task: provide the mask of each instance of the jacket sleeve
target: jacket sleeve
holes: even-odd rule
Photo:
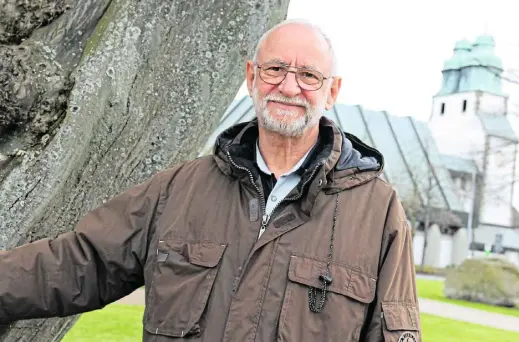
[[[382,242],[379,271],[376,296],[368,311],[367,320],[361,341],[368,342],[422,342],[418,299],[417,294],[412,242],[412,233],[400,201],[394,196],[387,215]]]
[[[0,251],[0,325],[23,319],[67,316],[97,309],[121,298],[144,284],[143,270],[146,259],[151,227],[159,214],[163,195],[159,173],[147,181],[132,188],[108,201],[90,212],[80,220],[74,231],[65,233],[54,239],[43,239],[6,251]]]

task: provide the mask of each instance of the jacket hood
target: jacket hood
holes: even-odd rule
[[[356,168],[360,171],[377,170],[381,167],[383,161],[383,156],[377,150],[369,148],[353,135],[341,132],[341,153],[338,161],[335,167],[338,170],[343,170]]]
[[[319,143],[314,147],[315,151],[312,151],[303,166],[305,174],[321,164],[328,183],[328,188],[342,189],[348,187],[358,185],[378,176],[382,173],[384,165],[383,155],[377,150],[369,146],[352,134],[341,131],[333,121],[323,116],[319,124]],[[254,145],[258,136],[258,122],[256,118],[251,121],[236,124],[223,131],[217,138],[214,149],[214,156],[220,168],[224,173],[240,177],[240,169],[233,168],[228,156],[232,156],[233,163],[247,168],[254,173],[252,165],[254,158]]]

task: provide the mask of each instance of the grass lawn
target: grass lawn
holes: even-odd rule
[[[515,342],[519,341],[519,333],[505,331],[468,323],[456,321],[422,313],[421,318],[423,334],[423,342],[457,342],[461,341],[482,342],[489,342],[493,341],[506,342]]]
[[[83,314],[81,316],[71,330],[65,336],[62,340],[62,342],[131,342],[135,342],[142,341],[142,317],[144,310],[144,306],[137,306],[112,304],[102,309]]]
[[[142,316],[144,308],[140,306],[129,306],[113,304],[101,310],[83,314],[78,321],[62,341],[67,342],[102,342],[106,341],[115,342],[137,342],[142,340]],[[482,342],[515,342],[519,341],[519,333],[515,333],[447,319],[421,313],[421,319],[423,331],[423,342],[457,342],[461,341]]]
[[[489,305],[481,303],[476,303],[467,301],[450,299],[445,297],[443,293],[443,281],[424,279],[417,279],[418,295],[420,297],[444,302],[473,308],[507,315],[519,317],[519,308],[508,308]]]

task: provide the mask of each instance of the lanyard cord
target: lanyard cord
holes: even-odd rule
[[[330,273],[330,266],[332,258],[333,247],[337,216],[339,200],[339,194],[337,194],[336,199],[335,210],[333,219],[333,223],[328,258],[326,268],[326,274],[318,276],[323,284],[321,289],[319,289],[320,293],[320,299],[317,303],[318,291],[315,287],[310,286],[308,296],[309,294],[309,306],[311,311],[317,313],[322,311],[325,303],[327,288],[332,282],[332,277]]]

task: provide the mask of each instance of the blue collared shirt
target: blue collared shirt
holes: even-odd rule
[[[266,200],[266,214],[270,216],[277,205],[281,201],[298,185],[301,179],[301,175],[297,171],[302,165],[313,148],[313,146],[289,171],[280,176],[271,192]],[[272,175],[272,174],[265,162],[260,152],[258,142],[256,142],[256,161],[260,170],[267,175]],[[262,235],[263,231],[260,231],[258,239]]]

